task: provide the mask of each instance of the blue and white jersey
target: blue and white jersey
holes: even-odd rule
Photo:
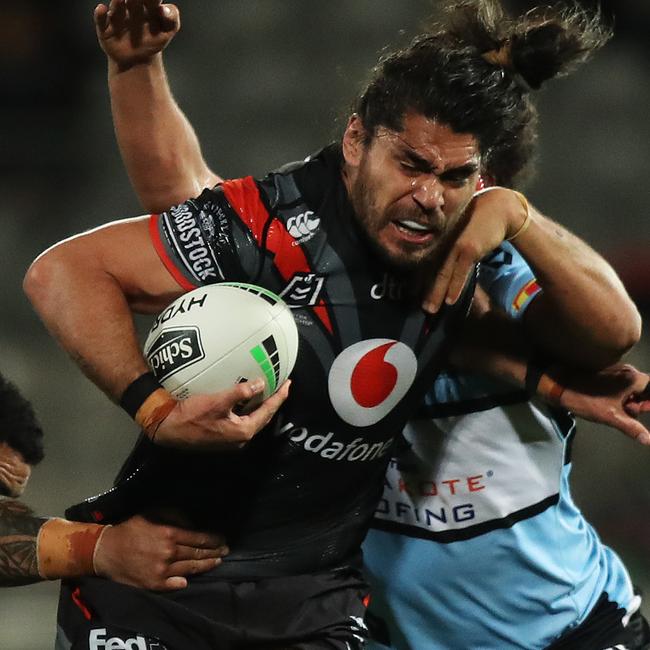
[[[626,610],[638,605],[627,572],[617,555],[603,544],[574,503],[569,493],[570,450],[576,424],[566,412],[555,410],[506,384],[485,378],[448,372],[436,379],[417,418],[404,430],[405,446],[388,468],[383,496],[363,548],[367,573],[372,586],[371,613],[382,620],[392,648],[419,650],[499,650],[544,648],[561,634],[582,622],[603,592]],[[493,301],[515,317],[519,317],[540,290],[524,260],[507,242],[481,265],[480,281]],[[373,642],[367,647],[375,649],[385,647]]]

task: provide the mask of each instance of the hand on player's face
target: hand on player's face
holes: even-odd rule
[[[526,218],[525,207],[515,191],[504,188],[496,188],[475,197],[470,204],[466,213],[467,219],[460,233],[454,240],[444,262],[435,275],[423,301],[423,309],[430,313],[436,313],[444,303],[453,304],[458,300],[467,281],[477,262],[500,245],[505,239],[516,231]]]
[[[172,4],[162,4],[160,0],[111,0],[109,5],[100,4],[95,8],[94,19],[99,43],[109,58],[122,67],[129,67],[137,63],[145,62],[165,48],[180,28],[180,15],[177,7]]]
[[[290,380],[283,383],[277,392],[264,401],[261,405],[246,415],[238,415],[240,405],[260,395],[265,388],[262,380],[238,384],[231,389],[208,395],[196,395],[179,402],[156,430],[154,442],[159,445],[180,448],[204,449],[217,451],[236,448],[245,444],[268,423],[289,395]]]
[[[136,516],[104,531],[95,551],[94,565],[97,574],[121,583],[150,590],[168,591],[187,587],[187,576],[205,572],[216,567],[228,552],[224,539],[219,535],[188,530],[168,525],[155,524],[140,516]]]

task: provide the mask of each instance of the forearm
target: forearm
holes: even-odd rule
[[[30,509],[20,501],[0,498],[0,587],[28,584],[42,580],[38,572],[37,549],[37,540],[38,534],[46,519],[35,517]]]
[[[109,59],[108,78],[115,131],[120,149],[129,177],[142,204],[149,212],[157,213],[190,197],[196,196],[206,187],[215,185],[221,179],[208,168],[202,154],[198,140],[192,127],[172,96],[162,61],[162,53],[147,61],[121,70],[117,64]]]
[[[525,317],[526,327],[531,337],[552,357],[587,368],[601,368],[616,362],[640,337],[641,320],[637,310],[616,274],[606,261],[585,243],[531,207],[531,222],[529,228],[513,242],[533,270],[544,293],[534,301]]]

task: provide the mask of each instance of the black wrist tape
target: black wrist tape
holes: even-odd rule
[[[122,408],[133,418],[146,399],[154,392],[162,387],[151,371],[143,374],[132,382],[125,390],[122,395],[119,403]]]
[[[531,359],[528,363],[525,378],[525,390],[530,397],[536,396],[539,383],[542,377],[545,372],[545,368]]]

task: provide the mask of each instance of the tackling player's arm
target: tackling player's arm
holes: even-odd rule
[[[61,519],[46,519],[38,517],[21,501],[0,499],[0,587],[25,585],[43,580],[98,575],[132,586],[161,591],[183,588],[187,585],[186,576],[211,570],[218,565],[228,551],[221,536],[156,524],[138,516],[114,526],[71,522]]]
[[[180,29],[180,18],[177,6],[170,4],[162,5],[160,0],[129,0],[128,6],[124,0],[111,0],[110,5],[99,5],[95,10],[95,22],[98,39],[108,58],[108,78],[114,124],[118,142],[130,179],[143,206],[151,212],[159,212],[192,196],[197,196],[203,188],[213,186],[221,180],[206,164],[194,130],[178,106],[172,95],[162,61],[162,51]]]
[[[60,242],[43,253],[31,264],[24,281],[24,288],[35,309],[51,333],[91,380],[117,402],[130,385],[149,370],[140,348],[131,311],[150,313],[157,312],[184,292],[163,265],[150,239],[147,218],[134,218],[112,223]],[[263,390],[263,382],[246,382],[216,394],[195,396],[179,402],[163,389],[154,392],[141,405],[135,419],[158,444],[172,446],[197,446],[215,448],[247,441],[269,421],[289,393],[287,384],[250,414],[239,417],[232,411],[238,403],[249,399]]]
[[[475,197],[470,205],[468,223],[454,244],[425,301],[425,309],[435,312],[444,301],[456,301],[475,263],[505,240],[511,240],[533,271],[544,293],[531,305],[525,318],[527,330],[534,344],[552,357],[587,368],[600,369],[617,362],[640,338],[641,320],[638,311],[615,272],[605,260],[584,242],[528,204],[520,193],[504,188],[494,188]]]
[[[537,396],[551,404],[563,408],[584,419],[613,427],[641,444],[650,445],[650,432],[637,418],[641,413],[650,411],[648,389],[650,376],[627,364],[617,364],[599,371],[579,371],[569,365],[540,366],[536,359],[525,330],[520,323],[509,318],[500,310],[493,308],[484,293],[478,288],[477,297],[461,338],[450,352],[450,363],[457,369],[487,374],[527,390],[532,397]],[[538,295],[530,306],[540,299]]]

